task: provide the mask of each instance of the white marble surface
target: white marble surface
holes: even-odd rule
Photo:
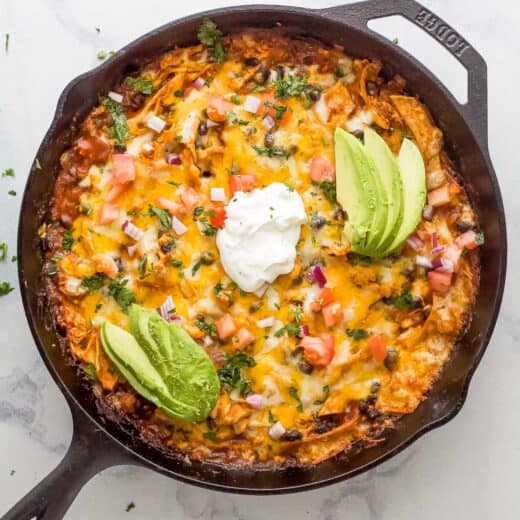
[[[75,520],[96,518],[185,519],[344,519],[436,519],[440,518],[515,519],[520,517],[517,468],[520,463],[520,384],[520,308],[514,294],[520,292],[518,227],[520,223],[520,156],[518,150],[520,110],[518,99],[520,40],[520,4],[515,0],[424,0],[425,4],[457,28],[483,54],[489,66],[490,151],[503,191],[508,219],[510,244],[509,275],[501,316],[487,353],[475,376],[465,408],[450,424],[429,434],[399,456],[372,471],[346,483],[299,495],[272,497],[247,497],[211,492],[181,484],[147,470],[127,467],[108,470],[93,478],[81,492],[66,517]],[[9,197],[6,192],[14,187],[20,194],[34,153],[49,124],[60,91],[71,78],[96,65],[97,51],[117,49],[141,34],[176,17],[212,7],[235,4],[238,0],[192,0],[188,2],[153,0],[0,0],[0,171],[8,167],[16,168],[16,179],[0,178],[0,242],[6,241],[14,255],[19,197]],[[18,288],[0,302],[0,515],[56,466],[71,438],[71,418],[64,400],[45,369],[34,346],[23,315]],[[386,23],[387,31],[436,71],[458,93],[464,92],[460,71],[448,64],[434,44],[427,43],[407,24]],[[15,263],[0,263],[0,280],[8,280],[16,286]],[[323,0],[284,0],[297,6],[324,7],[336,2]],[[3,51],[3,34],[10,33],[9,54]],[[124,508],[132,500],[136,508],[127,513]]]

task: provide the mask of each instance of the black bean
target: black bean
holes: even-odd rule
[[[319,100],[321,96],[321,90],[317,87],[313,87],[309,90],[308,94],[311,100],[315,101],[315,102]]]
[[[261,85],[265,84],[265,83],[270,76],[270,71],[268,68],[262,67],[256,72],[254,76],[254,80],[257,84],[261,84]]]
[[[345,220],[347,216],[345,211],[341,208],[340,207],[336,207],[333,213],[333,218],[336,220]]]
[[[374,407],[371,407],[366,413],[366,415],[369,420],[373,420],[381,416],[381,411],[378,409]]]
[[[202,176],[208,178],[212,176],[212,175],[211,171],[207,170],[205,170],[202,172]]]
[[[286,441],[296,441],[301,439],[302,438],[302,434],[299,430],[295,429],[292,429],[287,431],[283,434],[282,439]]]
[[[313,215],[311,218],[311,227],[314,229],[319,229],[323,227],[326,223],[326,218],[322,215]]]
[[[316,426],[314,430],[314,432],[318,434],[322,434],[326,433],[332,429],[332,425],[326,422],[319,422]]]
[[[259,65],[259,60],[255,57],[248,57],[247,59],[246,57],[244,64],[245,62],[246,67],[257,67],[255,66]]]
[[[313,372],[313,366],[305,360],[302,360],[298,362],[298,369],[303,373],[309,375]]]
[[[198,128],[198,134],[202,136],[207,135],[208,131],[208,129],[207,125],[205,121],[201,121]]]
[[[128,150],[127,149],[126,145],[122,144],[115,144],[114,146],[114,150],[118,153],[124,153]]]
[[[368,412],[369,408],[368,402],[364,400],[360,400],[358,404],[359,409],[360,413],[361,413],[364,415]]]
[[[274,134],[270,133],[267,133],[265,136],[264,141],[264,145],[267,147],[272,147],[274,144]]]
[[[387,351],[387,355],[384,361],[384,364],[387,369],[391,371],[395,370],[397,366],[399,358],[399,354],[395,348],[394,347],[390,347]]]
[[[213,253],[207,251],[203,253],[200,259],[203,264],[206,265],[211,265],[215,260]]]
[[[172,250],[175,246],[175,242],[174,240],[170,240],[170,241],[163,242],[160,247],[162,252],[166,254],[167,253],[171,252]]]
[[[464,221],[458,221],[456,224],[456,226],[457,230],[461,232],[465,232],[473,228],[473,226],[471,223]]]
[[[376,96],[377,95],[379,90],[378,85],[374,82],[369,80],[367,81],[366,82],[366,87],[368,94],[372,96]]]

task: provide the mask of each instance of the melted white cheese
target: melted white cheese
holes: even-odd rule
[[[227,208],[227,217],[224,227],[218,232],[216,241],[223,267],[228,276],[244,291],[253,292],[259,289],[264,283],[271,283],[280,275],[289,273],[294,267],[296,252],[295,247],[300,237],[301,225],[307,220],[302,199],[296,191],[281,183],[273,183],[266,188],[256,189],[249,193],[236,192]]]

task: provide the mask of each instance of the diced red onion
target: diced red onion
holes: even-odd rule
[[[418,237],[414,235],[412,235],[407,238],[406,243],[416,251],[420,251],[424,248],[424,244],[422,240]]]
[[[159,313],[164,320],[169,321],[170,321],[172,313],[175,309],[175,308],[172,297],[168,296],[164,302],[161,305],[159,309]]]
[[[438,243],[438,236],[436,232],[433,232],[431,235],[431,245],[432,249],[437,248],[439,244]]]
[[[271,316],[257,321],[257,327],[262,328],[270,328],[274,326],[275,322],[275,317]]]
[[[172,219],[172,228],[178,235],[182,235],[187,232],[187,228],[177,217],[173,216]]]
[[[265,403],[264,404],[264,399],[261,395],[257,394],[250,394],[246,396],[245,400],[251,407],[255,409],[260,410],[264,407]]]
[[[269,430],[269,435],[273,440],[277,440],[281,439],[284,434],[285,434],[286,430],[283,426],[278,420]]]
[[[273,129],[276,125],[274,118],[270,115],[269,114],[265,116],[262,121],[263,125],[268,132]]]
[[[113,91],[111,91],[108,93],[108,97],[114,101],[118,103],[121,103],[123,100],[123,95]]]
[[[434,269],[439,272],[452,273],[454,272],[454,263],[450,260],[446,258],[441,258],[440,261],[440,265],[439,265]]]
[[[137,250],[137,244],[135,244],[127,247],[127,251],[129,256],[132,257],[134,256]]]
[[[200,77],[196,79],[193,84],[193,87],[199,90],[203,88],[205,85],[205,80],[202,78]]]
[[[123,232],[135,240],[139,240],[143,235],[143,231],[136,226],[131,222],[129,220],[125,220],[122,225],[122,228]]]
[[[174,153],[168,153],[166,156],[166,162],[170,165],[181,165],[182,163],[182,161],[179,155]]]
[[[246,96],[243,107],[245,111],[255,114],[257,113],[259,109],[261,104],[261,100],[258,98],[254,96]]]
[[[428,204],[426,204],[423,211],[423,217],[424,219],[429,221],[432,220],[434,212],[434,207]]]
[[[206,335],[203,339],[203,346],[207,348],[213,344],[213,339],[208,335]]]
[[[432,269],[433,267],[432,262],[427,257],[418,255],[417,257],[416,255],[416,264],[420,266],[428,269]]]
[[[446,250],[446,246],[436,246],[438,247],[434,247],[431,251],[432,256],[438,256],[442,254]]]
[[[310,334],[309,328],[308,325],[302,325],[300,329],[300,334],[302,337],[309,336]]]
[[[327,281],[320,264],[316,264],[311,268],[315,282],[317,283],[320,288],[322,288],[326,285]]]

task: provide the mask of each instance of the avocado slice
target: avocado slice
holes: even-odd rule
[[[401,245],[416,228],[421,218],[426,199],[426,189],[425,166],[421,153],[416,145],[408,139],[404,139],[398,156],[398,164],[402,185],[403,201],[402,220],[392,241],[380,256],[384,256],[389,254]]]
[[[368,156],[372,158],[375,164],[382,185],[385,193],[384,199],[377,199],[382,203],[386,204],[387,208],[384,225],[381,232],[379,242],[375,247],[374,250],[384,251],[393,241],[396,231],[400,226],[402,219],[402,185],[397,161],[393,153],[384,140],[373,130],[367,127],[364,132],[364,146]]]
[[[216,404],[220,391],[220,384],[217,373],[209,356],[185,331],[175,324],[166,322],[155,312],[133,304],[130,309],[129,316],[131,334],[124,330],[107,322],[103,325],[101,336],[103,346],[109,357],[137,392],[177,419],[192,422],[204,420],[210,413]]]
[[[360,142],[350,134],[341,128],[336,128],[335,133],[336,186],[337,200],[346,211],[348,216],[344,231],[351,244],[352,251],[362,251],[365,246],[368,234],[373,222],[376,211],[376,190],[371,170],[372,166]]]

